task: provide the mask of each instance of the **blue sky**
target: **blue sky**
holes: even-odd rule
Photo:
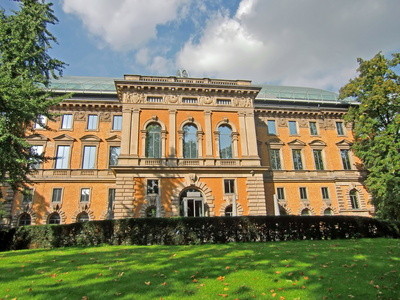
[[[186,69],[191,77],[213,77],[231,79],[250,79],[258,83],[314,87],[336,91],[355,75],[357,57],[368,59],[379,51],[388,54],[400,51],[400,0],[337,0],[331,1],[309,0],[114,0],[53,0],[55,13],[60,23],[49,28],[59,41],[59,45],[54,45],[51,55],[68,63],[63,75],[121,77],[125,74],[160,75],[165,76],[175,75],[178,69]],[[0,0],[0,6],[8,10],[18,8],[16,2],[9,0]]]

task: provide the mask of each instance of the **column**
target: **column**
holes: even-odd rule
[[[121,148],[121,155],[128,155],[130,152],[130,146],[131,126],[131,120],[132,116],[131,109],[127,108],[123,108],[123,122],[122,127]]]
[[[177,111],[175,110],[169,110],[169,157],[174,158],[175,158],[177,154],[176,143],[176,115]]]
[[[241,145],[242,157],[247,157],[248,155],[248,142],[246,128],[246,116],[244,112],[240,112],[239,115],[239,123],[240,129]]]
[[[258,158],[257,144],[256,131],[255,126],[254,113],[252,112],[248,112],[245,117],[246,121],[247,140],[248,148],[248,155],[251,157]]]
[[[132,111],[131,130],[132,130],[131,137],[131,149],[130,154],[134,156],[134,157],[138,157],[138,151],[139,131],[139,117],[140,111],[139,109],[135,109]]]
[[[213,151],[212,132],[212,123],[211,118],[212,112],[210,111],[205,111],[205,127],[206,145],[206,157],[211,158],[209,157],[213,157]]]

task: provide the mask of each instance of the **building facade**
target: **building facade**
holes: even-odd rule
[[[306,88],[267,86],[258,87],[245,80],[227,80],[200,78],[125,75],[123,79],[76,77],[67,77],[53,81],[51,89],[58,94],[73,93],[70,97],[54,108],[55,120],[40,119],[48,128],[36,124],[27,139],[36,153],[43,153],[55,159],[33,163],[32,185],[24,194],[5,191],[6,208],[9,214],[5,221],[12,225],[73,223],[79,221],[134,217],[217,216],[293,214],[298,215],[356,215],[371,216],[374,212],[370,197],[362,183],[363,175],[360,169],[360,162],[351,152],[352,132],[342,119],[351,103],[339,101],[336,94],[326,91]]]

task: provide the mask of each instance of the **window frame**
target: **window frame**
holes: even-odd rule
[[[277,187],[276,192],[278,202],[279,201],[284,201],[285,199],[285,192],[284,187]]]
[[[330,200],[329,188],[327,187],[321,187],[321,192],[322,200]]]
[[[308,195],[307,188],[305,187],[299,187],[300,200],[305,201],[309,200],[308,199]]]
[[[358,193],[357,189],[353,189],[349,191],[349,196],[351,207],[353,210],[357,210],[360,209],[359,192]]]
[[[273,148],[269,150],[270,164],[272,170],[282,170],[282,164],[281,153],[280,149]]]
[[[108,163],[108,167],[118,166],[118,160],[121,153],[121,146],[117,146],[111,145],[109,147]],[[112,149],[118,149],[116,148],[120,149],[117,151],[118,153],[114,159],[115,159],[115,163],[111,161],[113,152],[112,153]]]
[[[314,165],[316,170],[321,171],[325,170],[323,155],[323,150],[321,149],[312,149],[314,161]]]
[[[350,158],[350,150],[348,149],[340,149],[340,155],[342,163],[343,169],[344,170],[352,170],[352,164]]]
[[[56,187],[58,188],[53,188],[52,191],[51,203],[61,203],[63,198],[63,188],[62,188]],[[58,192],[59,194],[59,201],[54,201],[55,197],[55,195],[56,197]]]
[[[295,136],[299,135],[299,131],[297,125],[297,121],[288,121],[289,135],[294,136]],[[291,126],[292,123],[295,126]]]
[[[71,152],[72,146],[70,145],[60,144],[56,146],[56,156],[55,160],[54,169],[70,169],[70,165],[71,161],[70,162],[71,154],[72,150]],[[61,147],[68,148],[68,154],[67,156],[63,156],[59,156],[59,150]],[[60,157],[63,159],[61,161],[60,159]],[[61,162],[60,165],[59,164],[60,160]],[[66,162],[66,163],[64,162],[65,160]]]
[[[162,125],[157,122],[152,122],[148,124],[147,125],[145,131],[146,136],[145,137],[145,157],[148,158],[160,159],[162,156],[162,143],[163,145],[162,138]],[[152,146],[153,147],[149,147],[151,142]],[[153,126],[157,126],[153,128],[150,127]],[[156,128],[158,129],[156,130],[152,130]]]
[[[83,147],[82,152],[82,156],[81,169],[90,170],[96,169],[97,167],[97,147],[96,145],[88,144],[84,144]],[[94,153],[87,153],[86,150],[89,149],[95,149],[90,151],[94,151]],[[92,161],[92,165],[88,165],[91,163]],[[93,155],[93,159],[92,157]]]
[[[182,136],[182,150],[183,158],[186,159],[198,159],[199,152],[198,133],[198,129],[197,125],[191,122],[190,123],[186,123],[182,128],[183,135]],[[195,149],[192,149],[192,147],[186,147],[187,143],[191,142],[191,140],[185,140],[188,139],[193,138],[194,136],[194,145]],[[185,128],[195,128],[195,133],[191,132],[185,131]],[[189,153],[187,153],[187,149],[189,149]]]
[[[120,131],[122,130],[122,126],[123,116],[121,115],[113,115],[112,122],[112,131]],[[117,119],[120,121],[116,122],[116,120]],[[116,124],[120,126],[119,127],[117,126],[116,125]]]
[[[53,212],[48,216],[47,220],[47,224],[53,225],[57,225],[61,224],[61,215],[57,212]],[[56,216],[58,217],[57,221],[58,219],[58,222],[50,222],[52,218],[52,216]]]
[[[318,136],[319,134],[317,123],[318,122],[312,121],[309,122],[310,135],[313,136]]]
[[[267,120],[267,134],[270,135],[277,135],[277,131],[276,122],[275,120]],[[271,129],[270,127],[274,128],[273,129],[271,133]],[[270,125],[271,123],[271,127]]]
[[[304,170],[304,167],[302,153],[302,149],[291,149],[292,151],[293,169],[296,170]],[[295,157],[295,152],[296,154],[297,157]],[[298,157],[297,155],[298,152]]]
[[[28,204],[33,203],[33,201],[35,190],[34,188],[25,188],[23,193],[22,194],[22,201],[21,199],[22,204]]]
[[[218,132],[219,140],[218,145],[219,157],[222,159],[233,159],[234,154],[233,151],[234,151],[233,146],[233,130],[231,126],[225,123],[218,126]],[[221,133],[221,130],[225,130],[222,128],[226,128],[229,129],[230,133]],[[226,143],[225,142],[230,144],[229,146],[222,148],[222,143]]]
[[[17,226],[28,226],[32,225],[32,217],[29,213],[25,212],[21,213],[18,217],[17,224]],[[23,217],[28,215],[29,219],[27,218],[21,218]],[[29,220],[29,224],[26,224],[26,221]],[[23,223],[25,224],[21,224],[22,219],[24,221]]]
[[[84,187],[86,188],[81,188],[80,191],[79,203],[90,203],[91,199],[91,188],[90,188]],[[86,194],[82,193],[85,191],[89,192]],[[87,198],[87,201],[84,199]]]
[[[33,125],[33,129],[36,130],[45,130],[48,122],[48,120],[47,116],[41,114],[37,116],[36,120]]]
[[[87,120],[87,124],[86,129],[88,131],[97,131],[99,126],[99,118],[98,114],[88,114]],[[93,117],[95,121],[95,125],[94,123],[93,125],[94,121],[91,121],[91,120]],[[94,125],[96,126],[93,126]]]
[[[160,180],[157,178],[151,178],[146,180],[146,195],[160,195]],[[150,185],[151,182],[154,183],[156,184],[151,187]]]
[[[338,136],[344,136],[346,135],[344,123],[340,121],[338,121],[334,124],[336,124],[336,131]]]
[[[224,194],[229,195],[237,194],[236,193],[236,184],[235,179],[224,179],[223,182],[223,188]]]
[[[73,114],[71,113],[66,113],[68,114],[63,114],[61,117],[61,121],[60,130],[72,130],[73,128]],[[71,125],[68,127],[64,126],[66,121],[65,120],[64,118],[67,116],[71,117],[70,118],[69,122],[65,125]]]

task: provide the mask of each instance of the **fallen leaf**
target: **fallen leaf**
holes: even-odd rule
[[[281,271],[277,271],[274,273],[278,274],[281,274]]]
[[[162,286],[166,286],[167,284],[167,282],[165,282],[161,283]]]
[[[276,297],[276,295],[278,294],[274,293],[270,296],[275,297]]]
[[[217,280],[223,281],[225,278],[225,276],[221,276],[217,277]]]
[[[231,267],[230,266],[226,266],[225,269],[229,270]]]
[[[151,286],[151,282],[149,281],[145,281],[144,283],[149,286],[150,284]]]
[[[218,296],[227,297],[228,297],[228,294],[218,294]]]

